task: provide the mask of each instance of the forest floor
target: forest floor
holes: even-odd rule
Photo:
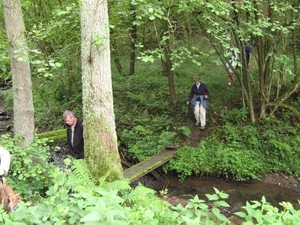
[[[183,145],[188,146],[195,147],[200,143],[201,139],[206,137],[209,136],[211,127],[210,126],[209,122],[207,122],[205,129],[201,130],[200,127],[200,125],[198,126],[195,125],[195,121],[196,122],[192,111],[189,111],[187,114],[186,118],[185,123],[184,125],[190,128],[191,132],[191,135],[184,140],[182,141],[180,145],[183,146]]]

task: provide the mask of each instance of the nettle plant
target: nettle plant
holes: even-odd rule
[[[277,207],[272,206],[271,204],[267,202],[265,197],[263,196],[261,201],[255,201],[247,202],[245,206],[241,207],[244,209],[243,212],[236,212],[235,214],[245,220],[243,224],[247,225],[258,224],[271,225],[276,224],[280,225],[293,224],[300,224],[300,211],[295,209],[294,208],[291,203],[287,202],[281,202],[280,204],[284,209],[280,211]]]

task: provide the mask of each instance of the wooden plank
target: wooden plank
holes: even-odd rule
[[[125,170],[123,174],[124,178],[128,178],[132,181],[136,180],[141,177],[152,171],[163,164],[168,161],[173,157],[175,156],[176,152],[177,151],[171,150],[164,150],[135,165]]]
[[[60,130],[56,130],[42,133],[37,134],[37,136],[39,139],[48,138],[50,140],[52,140],[56,142],[62,141],[66,140],[67,136],[67,132],[66,129],[58,129]]]

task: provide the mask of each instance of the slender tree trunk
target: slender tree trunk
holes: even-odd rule
[[[171,55],[172,51],[170,46],[170,42],[168,38],[166,41],[166,45],[164,47],[164,60],[163,67],[164,65],[163,72],[164,70],[168,77],[168,83],[170,98],[170,103],[173,107],[176,106],[177,100],[176,93],[175,89],[174,76],[172,68],[172,64]],[[168,24],[166,20],[163,20],[164,33],[167,34],[168,34]]]
[[[111,47],[112,51],[113,52],[111,52],[113,56],[112,57],[116,67],[120,75],[123,75],[123,70],[121,62],[119,56],[117,49],[118,49],[117,45],[114,43],[111,44],[112,48]]]
[[[118,56],[117,55],[114,59],[114,62],[117,68],[118,72],[122,75],[123,75],[123,70],[122,65]]]
[[[82,44],[81,48],[82,66],[83,100],[84,137],[85,139],[85,157],[93,175],[98,178],[109,172],[108,180],[114,180],[123,178],[123,172],[117,146],[117,137],[115,127],[115,119],[113,105],[112,85],[111,74],[108,16],[107,0],[83,0],[81,11],[81,32]]]
[[[25,29],[21,7],[20,0],[2,0],[5,23],[5,26],[9,44],[9,51],[10,55],[12,76],[13,92],[14,123],[14,135],[24,137],[23,141],[18,144],[26,145],[34,138],[34,113],[32,93],[32,86],[28,53],[28,47],[25,35]]]
[[[137,26],[133,23],[136,19],[136,14],[135,9],[136,11],[136,6],[132,4],[130,4],[130,10],[132,13],[131,22],[132,26],[130,32],[130,66],[129,75],[133,75],[135,73],[135,69],[136,53],[136,49],[137,31]]]

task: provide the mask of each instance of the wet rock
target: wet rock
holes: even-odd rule
[[[53,164],[58,166],[62,168],[65,168],[64,160],[68,157],[69,153],[68,152],[68,148],[66,143],[61,143],[51,146],[50,147],[50,157],[49,162],[53,163]]]
[[[188,205],[188,200],[174,196],[170,195],[167,195],[166,200],[167,201],[174,206],[178,206],[176,205],[180,204],[184,207],[186,207],[187,203]]]
[[[282,173],[272,173],[274,174],[269,174],[263,177],[261,181],[262,182],[268,184],[277,185],[286,188],[292,189],[293,191],[300,192],[299,188],[300,186],[300,182],[296,179],[293,177],[285,175]]]

